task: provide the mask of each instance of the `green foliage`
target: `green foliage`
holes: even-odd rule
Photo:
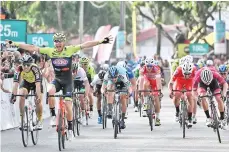
[[[36,1],[32,2],[20,1],[4,1],[2,6],[8,10],[12,15],[15,15],[15,18],[19,19],[28,20],[28,24],[29,32],[36,32],[40,30],[46,30],[52,27],[60,31],[60,28],[58,23],[57,6],[57,2],[53,1]],[[92,6],[90,2],[84,1],[84,33],[90,34],[94,34],[100,26],[107,25],[109,24],[113,26],[118,26],[120,23],[120,2],[107,2],[107,5],[104,7],[99,9]],[[60,1],[61,9],[62,19],[61,25],[63,30],[66,34],[77,35],[79,27],[79,11],[80,1]],[[127,8],[126,13],[129,16],[126,20],[126,28],[127,32],[131,32],[131,10]]]

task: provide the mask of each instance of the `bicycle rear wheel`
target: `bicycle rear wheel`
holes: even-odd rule
[[[22,117],[21,115],[21,126],[22,140],[24,147],[27,147],[28,145],[29,130],[29,126],[28,113],[28,108],[26,105],[24,108],[24,113]]]
[[[138,106],[140,116],[141,118],[142,112],[142,102],[140,97],[138,100],[138,103],[139,101]]]
[[[33,144],[36,145],[38,141],[39,135],[39,131],[36,127],[35,129],[31,131],[31,135]],[[32,114],[32,121],[33,129],[36,125],[37,127],[38,121],[37,114],[33,109]]]
[[[213,130],[215,131],[216,130],[219,142],[220,143],[221,143],[221,139],[219,129],[219,122],[216,109],[214,105],[211,105],[212,114],[213,118]]]

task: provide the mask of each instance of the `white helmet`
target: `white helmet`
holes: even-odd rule
[[[21,62],[26,63],[32,63],[33,62],[33,58],[29,55],[25,54],[25,56],[24,54],[20,60]]]
[[[212,82],[213,78],[213,74],[212,71],[207,68],[204,68],[201,72],[201,79],[203,83],[208,85]]]
[[[109,65],[107,64],[103,64],[101,67],[102,70],[107,71],[108,71],[109,67]]]
[[[189,55],[188,55],[184,57],[186,58],[186,60],[192,63],[193,61],[193,56]]]
[[[127,66],[126,62],[124,61],[119,61],[117,64],[117,66],[120,66],[126,68]]]
[[[154,59],[152,58],[146,58],[145,63],[145,65],[153,65],[154,63]]]
[[[212,60],[207,60],[206,63],[207,66],[213,66],[213,64],[214,64]]]
[[[194,65],[193,67],[193,64],[190,62],[185,62],[182,66],[181,64],[182,70],[183,75],[187,75],[192,73]]]
[[[179,60],[179,64],[180,66],[183,65],[186,60],[185,57],[183,57]]]

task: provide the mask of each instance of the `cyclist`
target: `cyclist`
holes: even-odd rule
[[[80,92],[84,92],[85,90],[85,85],[88,85],[89,84],[88,79],[86,73],[83,68],[80,67],[78,63],[73,63],[72,67],[73,81],[74,90],[76,90]],[[82,116],[81,122],[85,127],[86,123],[86,120],[85,107],[86,109],[85,104],[84,96],[85,95],[81,94],[79,96],[80,106],[81,104]],[[87,93],[87,89],[85,93],[86,95]]]
[[[83,69],[85,70],[89,83],[85,85],[87,92],[87,94],[86,94],[89,100],[90,111],[89,115],[90,113],[90,118],[92,117],[93,111],[93,93],[92,93],[93,91],[90,86],[90,84],[92,81],[95,75],[95,71],[93,66],[90,63],[89,58],[85,57],[82,57],[80,60],[80,64]]]
[[[117,64],[117,66],[120,66],[125,68],[127,72],[127,77],[128,79],[131,83],[132,87],[132,91],[135,92],[136,90],[136,80],[134,76],[134,74],[130,68],[130,67],[127,66],[127,62],[125,61],[119,61]]]
[[[224,78],[227,83],[229,84],[229,80],[228,67],[224,64],[219,66],[219,71],[220,75]]]
[[[119,90],[128,90],[129,94],[132,92],[131,88],[131,84],[128,79],[126,75],[126,69],[120,66],[111,66],[106,74],[105,74],[103,83],[101,91],[103,93],[107,87],[110,90],[114,90],[115,88]],[[120,126],[121,129],[125,129],[126,126],[124,121],[126,113],[127,107],[127,105],[126,100],[127,102],[126,96],[125,94],[121,94],[120,96],[122,107],[122,120]],[[114,94],[114,92],[108,92],[107,96],[108,106],[108,112],[107,116],[110,120],[112,117],[112,106],[114,99],[113,100]]]
[[[221,99],[221,95],[216,95],[215,98],[218,103],[218,108],[220,112],[220,117],[221,127],[224,129],[226,129],[226,123],[224,119],[224,106],[222,98],[225,100],[228,87],[227,83],[226,82],[222,76],[215,71],[213,71],[210,69],[206,67],[204,67],[196,73],[193,86],[193,90],[196,91],[199,84],[198,95],[202,96],[206,95],[207,88],[209,87],[212,93],[220,93],[221,89],[220,89],[219,85],[223,86],[222,92],[222,96],[223,96]],[[206,125],[209,126],[211,125],[212,120],[210,117],[209,111],[208,108],[208,103],[207,103],[205,98],[202,98],[202,106],[206,115],[207,119],[206,120]]]
[[[66,37],[64,34],[60,33],[55,33],[53,37],[54,44],[54,48],[43,47],[39,47],[32,45],[13,42],[9,40],[6,40],[6,43],[7,47],[11,46],[15,46],[23,49],[26,50],[31,53],[35,52],[39,52],[42,54],[47,54],[51,59],[55,74],[55,78],[53,82],[52,83],[52,87],[50,87],[48,91],[50,95],[53,95],[61,90],[63,90],[63,94],[68,95],[70,96],[65,98],[66,103],[65,101],[67,115],[68,125],[69,134],[69,138],[70,142],[73,137],[72,124],[73,117],[72,110],[72,100],[71,95],[73,90],[72,89],[73,85],[72,84],[72,55],[80,50],[102,44],[106,44],[112,41],[112,37],[106,37],[100,41],[89,41],[79,45],[74,46],[66,46]],[[50,107],[51,113],[55,113],[55,107],[52,107],[52,110]],[[55,98],[49,98],[49,102],[51,99],[54,103],[55,102]]]
[[[11,98],[11,103],[14,103],[16,100],[16,95],[18,91],[19,82],[20,83],[19,92],[20,95],[26,95],[20,97],[19,102],[20,116],[23,117],[24,115],[25,96],[29,94],[33,89],[36,94],[36,110],[38,119],[38,123],[36,127],[41,130],[43,128],[42,121],[42,110],[43,112],[42,103],[42,93],[43,93],[41,72],[40,71],[36,64],[33,63],[33,59],[30,55],[26,55],[26,54],[21,58],[22,66],[19,67],[18,71],[15,71],[14,81],[13,90]]]
[[[215,68],[213,60],[208,60],[206,61],[206,65],[210,70],[215,71],[217,71],[216,66]]]
[[[148,58],[145,60],[145,64],[140,70],[140,76],[142,76],[140,80],[140,83],[139,90],[157,90],[161,89],[161,75],[160,68],[154,64],[154,59],[152,58]],[[157,91],[153,93],[155,100],[154,104],[155,104],[156,119],[155,126],[159,126],[161,125],[160,120],[160,102],[159,97],[160,95],[158,91]],[[143,111],[147,111],[148,107],[147,102],[147,93],[144,93],[144,102]]]
[[[134,111],[137,112],[138,112],[138,96],[139,84],[140,80],[139,82],[140,77],[139,70],[140,72],[140,68],[142,68],[145,64],[145,60],[143,59],[141,59],[139,67],[136,67],[136,70],[134,71],[135,75],[136,79],[137,77],[136,85],[135,100],[135,106]]]
[[[169,85],[170,97],[172,97],[173,96],[173,100],[175,107],[176,111],[175,118],[176,116],[176,121],[179,121],[179,116],[180,108],[179,110],[180,100],[183,94],[177,91],[172,91],[175,90],[180,90],[180,91],[184,89],[187,91],[186,94],[188,101],[188,121],[187,123],[189,127],[192,127],[192,121],[193,105],[194,103],[192,93],[192,88],[193,80],[195,76],[196,69],[195,69],[193,64],[187,61],[177,68],[170,80]],[[173,92],[175,92],[174,97],[173,94]]]
[[[106,71],[102,70],[101,69],[97,75],[96,74],[93,80],[90,85],[91,85],[92,89],[93,87],[94,89],[95,90],[93,94],[97,97],[97,103],[98,119],[98,124],[102,124],[102,120],[101,105],[102,96],[101,93],[101,89],[104,77],[106,73]]]

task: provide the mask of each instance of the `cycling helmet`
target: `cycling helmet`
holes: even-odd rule
[[[220,65],[219,67],[219,71],[220,73],[224,73],[228,71],[226,70],[228,70],[226,65]]]
[[[124,61],[119,61],[117,64],[117,66],[120,66],[126,68],[127,66],[126,62]]]
[[[53,41],[57,40],[62,42],[66,41],[66,36],[64,34],[60,33],[55,33],[53,37]]]
[[[21,59],[21,62],[24,63],[32,63],[33,62],[33,58],[29,55],[26,54],[24,55],[23,56]]]
[[[193,68],[193,64],[190,62],[186,62],[180,67],[182,67],[182,71],[183,75],[187,75],[192,73]]]
[[[109,67],[109,65],[107,64],[103,64],[101,67],[102,70],[107,71],[108,71]]]
[[[79,63],[73,63],[72,66],[73,71],[74,70],[78,70],[79,65],[77,64]]]
[[[206,63],[207,66],[213,66],[213,64],[214,64],[212,60],[207,60]]]
[[[81,58],[80,61],[81,65],[83,63],[84,64],[88,64],[89,62],[89,58],[85,57]]]
[[[190,62],[192,63],[193,61],[193,57],[194,56],[189,55],[185,56],[185,59]]]
[[[102,70],[100,70],[98,74],[99,79],[101,79],[101,81],[104,77],[106,73],[106,71]]]
[[[79,53],[75,53],[71,56],[74,58],[80,58],[80,54]]]
[[[179,60],[179,64],[180,66],[184,64],[186,60],[185,57],[183,57]]]
[[[110,67],[108,71],[109,71],[109,76],[110,78],[114,78],[118,76],[118,71],[116,67],[117,66],[113,66],[111,67]]]
[[[154,59],[152,58],[146,58],[145,63],[145,65],[153,65],[154,63]]]
[[[201,79],[203,83],[208,85],[212,82],[213,78],[213,74],[212,71],[207,68],[206,68],[202,70],[201,73]]]
[[[158,66],[159,65],[159,61],[155,60],[154,62],[155,63],[153,64]]]

